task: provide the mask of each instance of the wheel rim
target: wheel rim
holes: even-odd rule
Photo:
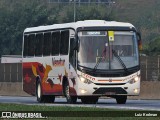
[[[41,88],[39,83],[38,85],[37,92],[38,98],[42,97],[41,96]]]

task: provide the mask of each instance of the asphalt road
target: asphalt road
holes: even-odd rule
[[[160,100],[127,100],[126,104],[117,104],[115,99],[108,99],[100,98],[97,104],[82,104],[80,99],[78,99],[77,104],[67,104],[66,99],[64,98],[56,98],[54,103],[50,104],[51,103],[39,103],[36,101],[36,97],[23,97],[7,96],[0,96],[0,103],[14,103],[21,104],[32,105],[36,105],[53,106],[68,106],[75,107],[73,106],[84,107],[94,107],[105,108],[126,109],[143,110],[149,110],[160,111]]]

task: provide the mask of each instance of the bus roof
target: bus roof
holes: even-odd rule
[[[103,27],[101,26],[106,27],[134,27],[133,25],[129,23],[119,22],[113,21],[97,20],[86,20],[84,21],[79,21],[70,23],[56,24],[44,26],[40,26],[36,27],[26,28],[24,31],[24,33],[28,32],[41,31],[49,30],[58,29],[72,28],[76,30],[77,28],[82,27]]]

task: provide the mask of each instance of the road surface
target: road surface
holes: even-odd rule
[[[82,104],[80,99],[78,99],[77,104],[67,104],[66,99],[64,98],[56,98],[54,103],[39,103],[36,101],[36,97],[26,97],[10,96],[0,96],[0,103],[14,103],[21,104],[32,105],[36,105],[53,106],[68,106],[75,107],[73,106],[82,107],[91,107],[104,108],[121,109],[125,109],[142,110],[149,110],[160,111],[160,100],[127,100],[126,104],[117,104],[115,99],[108,99],[100,98],[97,104]]]

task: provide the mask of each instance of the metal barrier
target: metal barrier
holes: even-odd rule
[[[160,56],[141,56],[140,65],[141,63],[141,81],[160,81]]]
[[[140,96],[136,97],[129,97],[132,99],[160,99],[160,61],[160,56],[154,56],[156,57],[148,56],[142,56],[140,62],[141,60],[141,89]],[[0,66],[0,95],[14,95],[23,96],[27,96],[29,95],[22,91],[22,64],[20,63],[1,63]]]
[[[0,64],[0,82],[22,82],[22,64],[20,63],[6,63],[4,64]]]
[[[160,56],[141,56],[140,60],[141,68],[141,81],[160,81]],[[22,82],[22,64],[20,63],[1,63],[0,66],[0,82]]]

